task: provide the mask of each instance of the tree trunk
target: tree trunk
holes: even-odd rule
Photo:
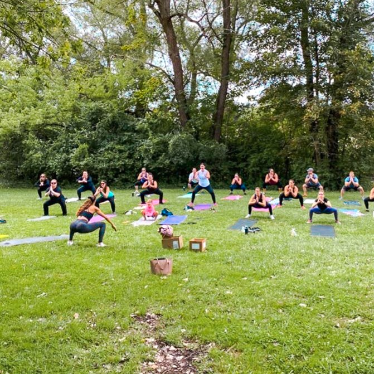
[[[170,0],[154,0],[158,7],[156,10],[153,2],[149,2],[149,6],[153,11],[159,20],[167,40],[168,52],[172,64],[174,75],[174,87],[176,99],[178,107],[179,118],[182,129],[185,127],[189,119],[188,109],[184,87],[183,71],[177,39],[170,12]]]
[[[214,131],[213,138],[218,142],[220,141],[224,116],[226,100],[228,91],[230,68],[230,64],[231,48],[233,36],[231,13],[231,0],[222,0],[223,10],[223,34],[221,58],[221,72],[220,85],[216,101],[216,109],[213,118],[213,127]]]

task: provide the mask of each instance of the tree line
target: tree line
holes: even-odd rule
[[[373,30],[374,12],[369,1],[338,0],[187,0],[182,2],[167,0],[73,0],[65,4],[52,0],[9,0],[0,2],[0,162],[1,178],[30,181],[43,171],[62,180],[71,180],[86,168],[96,178],[106,178],[112,183],[125,186],[131,183],[141,167],[145,166],[165,183],[180,183],[185,180],[191,168],[204,161],[217,183],[231,180],[233,173],[239,172],[251,187],[257,185],[270,166],[283,177],[302,181],[307,167],[314,167],[327,188],[337,188],[351,168],[367,185],[372,177],[374,121],[373,111],[374,85]]]

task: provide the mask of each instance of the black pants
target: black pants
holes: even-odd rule
[[[111,206],[112,212],[113,213],[115,213],[115,207],[114,196],[107,198],[100,196],[96,201],[95,206],[98,207],[99,207],[100,203],[103,203],[105,201],[109,201]]]
[[[47,190],[49,187],[45,186],[40,186],[37,191],[38,193],[39,198],[42,198],[42,192]]]
[[[89,223],[83,220],[77,220],[70,224],[70,233],[69,240],[72,241],[75,233],[89,233],[99,229],[99,243],[103,241],[104,233],[105,235],[106,226],[105,222],[101,222]]]
[[[50,199],[43,204],[44,214],[46,216],[50,215],[49,214],[49,206],[56,204],[58,204],[61,206],[62,212],[64,216],[67,215],[67,211],[65,202],[65,198],[60,198],[56,200],[54,200]]]
[[[82,185],[79,189],[78,187],[77,193],[79,200],[81,200],[81,196],[82,192],[90,190],[92,193],[94,195],[96,191],[94,187],[94,186]]]
[[[206,187],[203,187],[199,185],[196,186],[192,193],[192,197],[191,202],[194,203],[195,197],[195,196],[199,191],[203,189],[207,190],[210,194],[212,198],[213,203],[215,204],[216,202],[215,194],[213,189],[210,184]]]
[[[156,188],[158,189],[148,189],[144,190],[140,193],[141,203],[144,204],[145,204],[145,196],[148,195],[154,194],[159,195],[159,203],[162,204],[163,202],[163,193],[160,189]]]
[[[369,209],[369,202],[373,202],[374,200],[374,199],[371,199],[368,197],[364,199],[364,202],[366,209]]]
[[[299,192],[295,198],[292,194],[290,194],[287,196],[285,196],[284,192],[279,195],[279,205],[282,206],[283,199],[286,198],[299,199],[300,205],[303,206],[303,202],[304,200],[301,194]]]
[[[266,206],[263,206],[257,203],[256,203],[252,205],[248,205],[248,214],[251,214],[253,206],[255,208],[264,208],[269,210],[269,214],[271,215],[273,214],[272,207],[270,203],[266,203]]]

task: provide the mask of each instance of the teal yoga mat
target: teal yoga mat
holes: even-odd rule
[[[311,235],[314,236],[333,237],[331,238],[335,237],[335,230],[333,226],[327,225],[312,225],[311,228]]]
[[[243,226],[252,227],[257,222],[256,220],[244,219],[239,219],[236,223],[228,228],[228,229],[233,230],[241,230]]]

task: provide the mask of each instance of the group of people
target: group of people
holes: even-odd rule
[[[267,186],[276,186],[280,192],[278,205],[282,208],[284,199],[299,199],[301,209],[305,209],[303,198],[307,196],[307,189],[312,188],[319,189],[318,196],[313,203],[309,211],[308,223],[312,223],[314,214],[334,214],[335,223],[339,223],[337,209],[332,207],[330,201],[325,197],[323,188],[313,168],[308,168],[303,186],[303,197],[299,191],[292,178],[283,189],[278,174],[271,168],[266,175],[261,190],[259,186],[255,188],[255,193],[249,198],[247,219],[251,216],[253,208],[264,208],[269,210],[270,219],[275,219],[272,206],[265,197]],[[110,202],[112,212],[115,213],[115,198],[106,181],[102,179],[97,189],[88,173],[84,171],[77,181],[80,186],[77,190],[78,200],[81,200],[83,192],[88,191],[92,193],[76,213],[77,219],[71,224],[68,245],[73,244],[73,237],[75,233],[87,233],[99,229],[99,239],[98,246],[105,246],[103,239],[105,231],[105,222],[89,223],[94,214],[102,216],[116,230],[115,226],[108,216],[100,210],[100,204],[106,201]],[[155,194],[159,196],[159,203],[163,205],[163,193],[158,187],[158,183],[153,179],[153,175],[143,167],[135,183],[135,190],[134,195],[140,196],[141,202],[145,207],[142,212],[144,219],[151,218],[155,219],[158,214],[153,205],[152,200],[145,201],[145,196]],[[49,198],[43,205],[44,215],[48,217],[50,205],[60,204],[63,216],[67,215],[66,201],[56,179],[49,180],[44,172],[35,184],[38,189],[38,199],[42,199],[42,192]],[[193,168],[188,179],[188,187],[192,189],[191,200],[188,206],[192,210],[197,193],[204,188],[211,196],[213,205],[217,206],[215,194],[210,182],[210,172],[206,169],[205,164],[201,162],[199,170]],[[369,211],[369,202],[374,202],[374,187],[371,191],[369,197],[364,198],[364,190],[354,172],[350,171],[349,175],[345,178],[343,187],[340,192],[340,199],[343,199],[344,193],[349,190],[359,191],[364,201],[366,211]],[[236,173],[230,184],[230,195],[236,189],[240,189],[246,196],[246,187],[238,173]],[[138,192],[141,186],[142,191]]]

